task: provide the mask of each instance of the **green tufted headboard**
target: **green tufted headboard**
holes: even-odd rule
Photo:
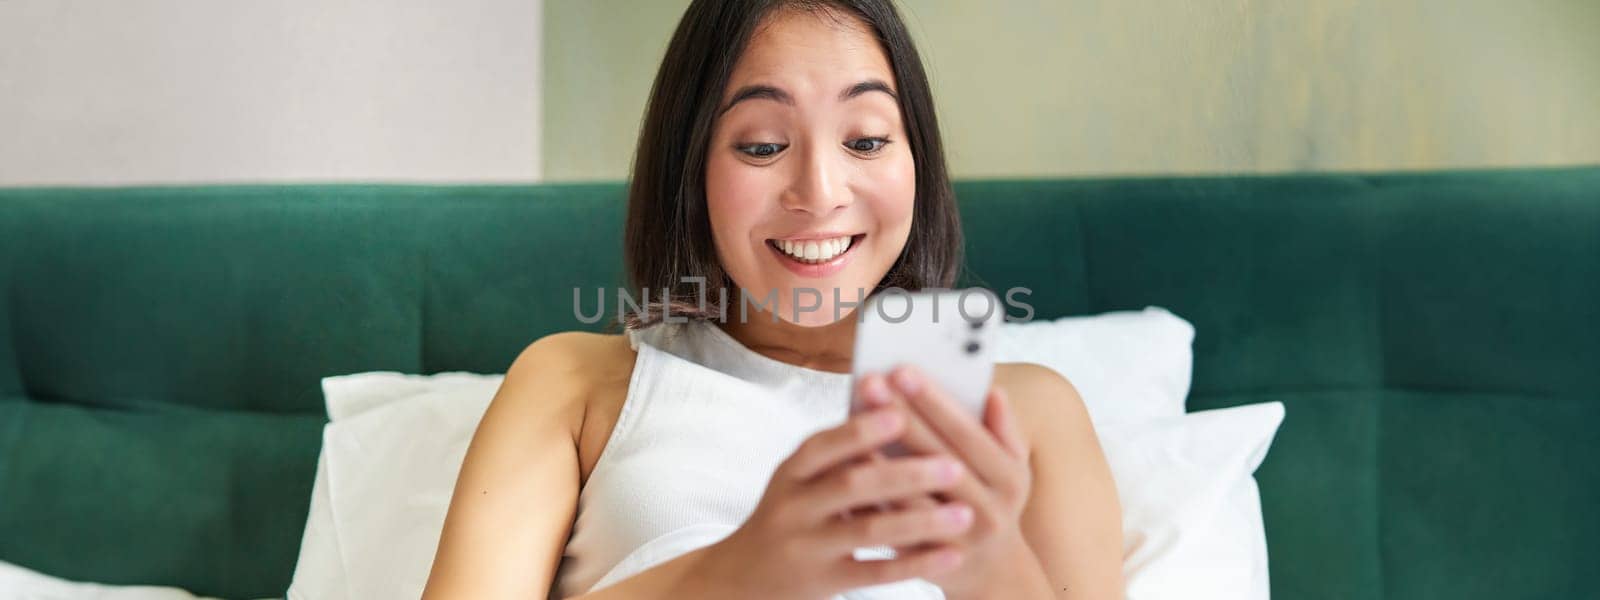
[[[1600,595],[1589,575],[1600,557],[1600,168],[1418,174],[963,182],[959,184],[973,284],[1030,287],[1037,319],[1161,305],[1196,324],[1193,410],[1279,399],[1288,416],[1259,474],[1275,595],[1281,598],[1574,598]],[[69,579],[182,586],[198,593],[238,597],[281,594],[288,584],[305,517],[324,417],[318,385],[321,376],[371,370],[501,372],[525,344],[545,333],[582,327],[572,315],[572,287],[612,286],[620,281],[621,184],[494,186],[299,185],[0,190],[0,559]]]

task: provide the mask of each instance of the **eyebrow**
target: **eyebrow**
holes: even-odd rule
[[[792,96],[783,90],[773,86],[764,84],[742,86],[718,112],[718,117],[742,101],[752,99],[765,99],[775,101],[792,107],[794,103]],[[879,79],[869,79],[857,83],[843,90],[839,95],[838,100],[842,102],[870,92],[878,91],[886,94],[898,102],[898,97],[894,90],[883,81]]]

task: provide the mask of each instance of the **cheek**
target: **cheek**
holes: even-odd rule
[[[747,168],[736,160],[714,157],[707,164],[706,193],[708,217],[711,224],[715,247],[722,263],[731,273],[741,272],[756,260],[748,235],[761,220],[766,209],[761,199],[766,197],[772,184],[763,177],[760,170]]]
[[[908,153],[893,160],[880,161],[886,163],[873,169],[869,179],[872,193],[865,195],[871,200],[871,209],[880,230],[879,243],[888,255],[885,263],[885,269],[898,255],[907,240],[913,219],[916,190],[914,163]]]

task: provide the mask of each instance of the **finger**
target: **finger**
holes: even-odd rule
[[[936,546],[897,554],[894,559],[858,561],[848,557],[842,560],[838,577],[843,587],[856,588],[916,578],[931,579],[957,568],[965,558],[958,549],[948,546]]]
[[[896,547],[915,547],[957,538],[973,524],[974,510],[965,504],[952,503],[923,510],[887,512],[848,521],[833,521],[822,532],[822,542],[830,552],[847,552],[855,548],[883,546]]]
[[[928,384],[925,378],[914,366],[903,365],[895,369],[890,378],[893,385],[907,400],[912,409],[922,417],[956,455],[964,460],[976,476],[986,483],[993,484],[1004,479],[1014,460],[992,435],[980,423],[965,412],[936,386]]]
[[[876,406],[893,406],[906,408],[907,423],[898,443],[913,456],[955,456],[943,441],[917,413],[909,411],[906,400],[898,391],[889,385],[886,377],[874,374],[863,378],[857,391]],[[957,497],[975,503],[986,502],[981,490],[972,484],[971,478],[963,477],[959,485],[967,486],[963,491],[947,490],[926,494],[916,494],[889,501],[889,509],[898,510],[926,508],[940,504]],[[877,456],[883,456],[882,452],[873,452]]]
[[[898,443],[912,454],[925,456],[938,455],[945,455],[959,458],[941,436],[932,427],[922,415],[909,407],[909,403],[902,399],[897,401],[906,405],[906,422]]]
[[[854,394],[859,400],[862,407],[872,409],[888,406],[892,403],[892,390],[883,375],[874,373],[863,376],[855,384]]]
[[[854,384],[852,410],[870,410],[896,406],[903,410],[908,410],[889,386],[883,374],[871,373],[859,377]],[[845,519],[865,516],[873,513],[907,508],[907,503],[900,500],[892,500],[869,506],[855,506],[841,512],[839,516]],[[884,461],[888,459],[882,450],[874,450],[849,463],[851,465]],[[917,497],[929,499],[922,506],[932,504],[931,496],[922,495]]]
[[[866,460],[866,464],[882,466],[888,463],[889,459],[885,456],[881,450],[874,450],[867,455]],[[897,503],[891,501],[889,502],[880,502],[873,506],[869,507],[861,507],[861,509],[870,512],[879,512],[893,510],[900,508]]]
[[[907,409],[905,429],[897,442],[910,456],[942,456],[960,459],[918,413]],[[902,498],[896,501],[907,502],[911,505],[930,503],[936,504],[948,500],[956,489],[952,489],[921,496]],[[957,487],[976,481],[971,476],[965,476],[957,483]],[[903,405],[905,401],[896,394],[894,401]],[[960,497],[972,499],[972,493],[963,493]]]
[[[856,466],[831,472],[802,492],[801,506],[808,506],[819,517],[848,511],[852,508],[864,505],[871,506],[894,499],[927,494],[948,488],[961,478],[963,467],[959,462],[949,457],[908,457]]]
[[[939,456],[962,460],[926,422],[921,416],[909,410],[905,430],[898,442],[911,456]],[[982,490],[973,490],[972,487],[982,487],[979,481],[969,474],[964,474],[956,484],[948,489],[921,496],[899,499],[913,505],[923,503],[943,503],[955,498],[961,498],[973,502],[981,501],[975,494]]]
[[[985,425],[1007,451],[1016,459],[1026,459],[1028,455],[1028,446],[1018,424],[1007,394],[1001,388],[995,388],[990,391],[985,404],[984,419]]]
[[[848,508],[840,513],[841,518],[848,519],[860,516],[866,516],[876,512],[899,509],[900,507],[896,501],[869,506],[865,505]],[[886,462],[886,458],[881,450],[874,450],[859,458],[846,463],[851,466],[857,466],[865,464],[880,464]]]
[[[899,499],[892,501],[891,506],[898,510],[919,510],[937,506],[939,503],[933,494],[919,494],[908,497]]]
[[[894,511],[915,511],[929,510],[958,501],[945,502],[942,498],[946,494],[938,492],[932,494],[921,494],[891,502]],[[894,547],[897,552],[905,552],[923,549],[937,545],[936,543],[925,542],[910,545]]]
[[[903,411],[892,407],[865,412],[851,417],[844,424],[816,433],[802,443],[780,468],[785,477],[798,481],[809,480],[843,462],[863,454],[897,438],[903,430],[906,419]]]
[[[980,515],[987,515],[1000,506],[998,499],[983,481],[971,475],[969,470],[955,484],[946,489],[929,494],[903,499],[910,506],[959,502],[975,507]],[[913,410],[908,412],[905,430],[897,442],[915,456],[941,456],[961,459],[929,424],[922,415]],[[907,402],[897,391],[894,395],[896,403],[903,404]],[[972,421],[969,415],[962,413],[961,418]],[[983,525],[987,522],[980,518],[979,525]]]
[[[900,392],[889,384],[888,377],[875,374],[863,377],[857,388],[864,401],[877,406],[903,408],[906,412],[907,422],[899,443],[912,453],[928,455],[949,453],[942,439],[927,426],[921,416],[912,411],[907,401]]]
[[[880,374],[870,374],[863,377],[856,383],[856,396],[861,399],[863,406],[878,408],[898,405],[904,407],[904,402],[888,384],[885,377]],[[928,508],[938,504],[933,496],[926,494],[917,494],[912,496],[891,500],[876,507],[857,509],[866,511],[881,510],[899,510]],[[867,461],[883,461],[888,460],[881,450],[876,450],[867,455]],[[908,415],[908,432],[910,422],[918,419],[913,415]],[[921,428],[926,433],[926,427]]]

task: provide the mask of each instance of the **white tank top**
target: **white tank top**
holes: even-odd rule
[[[755,508],[773,471],[803,440],[815,432],[842,423],[848,412],[850,375],[810,369],[778,361],[750,350],[711,322],[665,324],[626,333],[637,354],[625,401],[608,442],[579,495],[575,522],[557,576],[556,592],[563,598],[608,586],[670,559],[715,542],[734,531]],[[919,579],[846,592],[843,597],[852,600],[943,599],[939,587]]]

